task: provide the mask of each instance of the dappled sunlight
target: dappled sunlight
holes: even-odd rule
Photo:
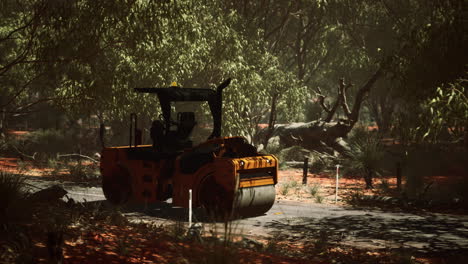
[[[94,229],[100,231],[82,231],[75,229],[66,231],[66,238],[64,242],[63,251],[65,263],[192,263],[193,260],[196,263],[204,263],[203,260],[208,258],[214,252],[225,252],[230,256],[240,259],[238,263],[270,263],[275,264],[298,263],[307,263],[300,259],[275,255],[265,252],[258,252],[246,249],[238,248],[224,248],[221,244],[217,245],[215,244],[186,241],[178,241],[163,232],[155,233],[151,229],[146,230],[129,226],[117,226],[97,223]],[[47,256],[46,245],[41,242],[34,243],[37,263],[47,263]],[[33,237],[35,240],[41,238],[40,233]]]

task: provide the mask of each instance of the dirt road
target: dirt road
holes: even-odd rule
[[[354,209],[332,205],[312,203],[294,202],[281,200],[276,202],[272,209],[264,215],[232,222],[233,231],[254,238],[271,238],[298,243],[315,240],[321,237],[329,243],[336,243],[360,248],[387,249],[400,249],[434,254],[443,253],[455,254],[468,251],[468,215],[454,215],[430,213],[421,214],[386,212],[378,210],[360,209]],[[138,205],[130,205],[125,208],[125,216],[134,221],[148,221],[160,224],[171,224],[175,221],[184,222],[188,221],[188,209],[172,207],[170,203],[158,203],[146,206]],[[76,201],[101,202],[106,205],[102,191],[100,187],[83,185],[72,183],[41,180],[36,177],[30,177],[28,183],[41,189],[56,184],[63,186],[69,193],[68,195]],[[222,228],[222,224],[215,225],[203,213],[201,209],[194,209],[194,221],[203,223],[205,229]]]

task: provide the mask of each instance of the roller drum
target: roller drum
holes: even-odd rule
[[[274,203],[275,197],[275,185],[265,185],[263,186],[259,186],[243,188],[240,188],[237,193],[236,198],[234,202],[234,214],[238,216],[256,216],[261,215],[265,213],[270,210]]]

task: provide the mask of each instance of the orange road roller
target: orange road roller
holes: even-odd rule
[[[231,83],[230,78],[218,86],[216,90],[205,88],[182,88],[175,85],[165,88],[135,88],[135,92],[156,94],[160,102],[162,114],[161,119],[152,122],[150,133],[153,145],[141,145],[141,132],[137,128],[137,115],[131,114],[129,144],[125,146],[104,147],[101,156],[102,189],[107,200],[114,204],[122,204],[127,202],[148,203],[160,202],[172,198],[173,206],[189,208],[189,190],[192,190],[192,206],[202,207],[218,216],[249,216],[265,214],[272,206],[275,199],[275,187],[278,177],[278,161],[275,156],[259,154],[254,146],[250,144],[242,137],[221,137],[222,107],[222,91]],[[177,102],[207,102],[213,119],[212,130],[207,140],[194,146],[190,136],[197,122],[194,112],[174,112],[171,104]]]

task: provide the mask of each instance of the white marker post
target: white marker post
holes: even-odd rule
[[[192,189],[189,189],[189,228],[191,227],[192,223]]]
[[[340,165],[336,165],[336,184],[335,199],[335,203],[337,203],[338,190],[339,180],[339,169]]]

